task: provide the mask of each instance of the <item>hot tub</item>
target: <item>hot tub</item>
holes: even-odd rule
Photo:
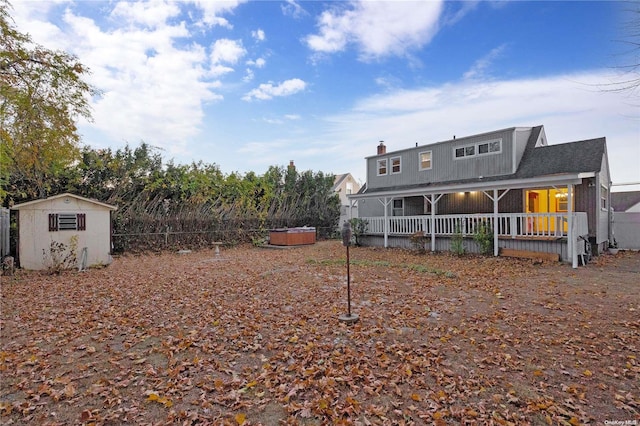
[[[283,228],[270,230],[269,235],[269,241],[271,245],[284,246],[305,245],[314,244],[316,241],[316,232],[315,227],[299,227],[295,228]]]

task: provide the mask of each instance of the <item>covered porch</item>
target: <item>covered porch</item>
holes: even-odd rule
[[[360,216],[367,224],[364,241],[383,246],[407,246],[411,236],[423,235],[431,251],[449,250],[451,238],[458,234],[470,241],[480,228],[490,229],[493,235],[493,254],[498,257],[501,249],[515,249],[557,253],[563,261],[570,262],[576,268],[578,264],[578,257],[585,253],[585,244],[581,237],[588,237],[589,229],[587,212],[574,212],[576,186],[581,184],[583,178],[591,176],[566,175],[516,181],[490,182],[471,182],[454,185],[426,185],[421,188],[380,191],[373,190],[349,197],[350,203],[367,202],[378,202],[383,206],[383,215]],[[451,214],[439,214],[439,203],[445,197],[454,198],[453,194],[473,193],[490,201],[494,211],[478,213],[474,212]],[[404,204],[397,200],[415,200],[417,196],[425,200],[425,214],[405,214]],[[520,200],[516,211],[499,211],[500,200],[511,192],[513,199]],[[548,202],[540,202],[541,195],[548,198]],[[451,202],[444,202],[450,209]]]

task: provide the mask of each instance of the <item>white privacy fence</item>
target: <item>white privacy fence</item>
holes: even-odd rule
[[[496,227],[496,216],[492,214],[446,215],[395,216],[387,217],[387,235],[411,235],[417,232],[423,232],[427,237],[433,233],[437,236],[447,236],[456,234],[469,235],[475,234],[483,226],[487,226],[492,230],[497,230],[498,236],[507,237],[542,237],[555,238],[566,237],[568,233],[568,215],[564,213],[499,213]],[[368,223],[366,234],[385,234],[385,217],[363,217]],[[583,212],[578,212],[574,214],[576,222],[575,227],[576,235],[584,235],[588,234],[587,215]]]

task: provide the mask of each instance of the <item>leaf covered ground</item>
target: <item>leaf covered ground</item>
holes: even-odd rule
[[[558,263],[537,264],[529,260],[441,254],[420,254],[398,249],[350,248],[352,309],[361,319],[351,327],[337,321],[347,310],[345,247],[335,240],[309,246],[276,250],[246,246],[222,250],[220,257],[210,250],[189,253],[118,257],[109,267],[52,276],[20,270],[15,277],[2,277],[0,301],[0,424],[226,424],[230,425],[325,424],[383,425],[440,424],[603,424],[608,421],[640,422],[640,254],[631,252],[600,256],[595,262],[577,269]]]

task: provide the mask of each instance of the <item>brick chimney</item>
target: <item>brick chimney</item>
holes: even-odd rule
[[[384,141],[380,141],[379,145],[377,147],[377,155],[387,154],[386,153],[386,146],[384,145]]]
[[[290,160],[290,162],[288,168],[291,169],[295,170],[295,167],[294,160]]]

